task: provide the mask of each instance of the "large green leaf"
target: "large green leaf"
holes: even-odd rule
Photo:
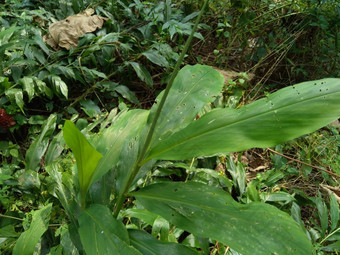
[[[316,81],[306,82],[297,85],[284,88],[264,98],[236,110],[228,108],[224,109],[217,109],[210,112],[161,142],[152,149],[148,158],[165,159],[177,160],[228,152],[245,150],[254,147],[266,147],[273,146],[311,132],[328,124],[340,116],[340,79],[325,79]]]
[[[256,202],[244,205],[235,202],[229,194],[218,188],[199,183],[190,182],[186,183],[161,183],[148,186],[137,192],[132,193],[145,208],[160,215],[178,227],[190,232],[197,236],[211,238],[227,245],[244,255],[267,254],[290,254],[309,255],[313,254],[313,248],[307,237],[296,222],[287,214],[270,205]]]
[[[214,97],[220,93],[224,84],[224,78],[219,72],[208,66],[198,65],[193,66],[186,66],[178,73],[170,90],[159,118],[153,135],[154,139],[154,144],[164,139],[171,134],[183,128],[193,121],[199,112],[204,106],[206,104],[214,100]],[[154,113],[159,105],[155,104],[151,110],[149,121],[152,121]],[[163,94],[162,92],[156,101],[160,100]]]
[[[130,238],[131,244],[137,249],[144,255],[153,255],[157,254],[162,255],[164,254],[169,255],[178,255],[182,254],[189,255],[197,255],[198,253],[191,249],[183,245],[176,243],[165,242],[158,240],[151,235],[144,231],[132,229],[128,231]]]
[[[149,112],[144,110],[133,110],[124,113],[120,115],[112,125],[106,129],[104,131],[94,138],[93,143],[98,151],[104,155],[100,161],[97,167],[95,174],[95,179],[97,180],[108,171],[114,167],[118,163],[123,145],[126,141],[137,136],[145,126],[147,118]]]
[[[41,237],[47,229],[51,211],[52,209],[52,204],[48,204],[48,205],[39,210],[32,212],[32,221],[29,229],[22,233],[18,239],[16,244],[13,250],[13,255],[30,255],[34,253],[35,247]]]
[[[78,172],[79,182],[82,195],[84,200],[85,195],[87,192],[90,186],[94,181],[95,173],[94,173],[99,161],[103,156],[94,148],[92,146],[83,135],[71,121],[66,120],[63,129],[63,136],[66,143],[71,149],[76,159]]]
[[[26,158],[26,170],[30,170],[29,169],[33,170],[38,171],[40,166],[40,162],[46,151],[48,146],[50,137],[54,131],[56,127],[56,123],[57,115],[53,114],[49,116],[49,117],[44,123],[42,127],[42,130],[39,136],[34,141],[30,146],[26,153],[25,160]]]
[[[87,255],[106,254],[116,254],[127,255],[131,254],[135,255],[141,254],[134,248],[130,246],[128,234],[126,229],[123,224],[115,219],[110,211],[107,207],[100,205],[94,205],[82,212],[79,218],[79,232],[82,243]]]

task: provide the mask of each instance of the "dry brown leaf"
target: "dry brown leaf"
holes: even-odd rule
[[[340,187],[334,187],[322,184],[320,184],[321,187],[325,190],[326,190],[329,195],[333,194],[339,204],[340,204]]]
[[[240,77],[240,73],[233,71],[228,71],[222,70],[216,67],[212,67],[224,76],[225,80],[225,84],[228,84],[228,80],[230,79],[234,80],[236,78]],[[248,73],[249,80],[252,80],[253,79],[255,75],[251,73]]]
[[[103,27],[104,21],[108,19],[97,15],[90,16],[95,13],[93,9],[88,9],[83,12],[75,15],[70,16],[65,19],[54,23],[49,26],[49,31],[50,35],[44,37],[45,42],[55,49],[62,47],[68,49],[73,46],[73,47],[77,47],[79,37],[84,34],[92,32],[99,28]]]

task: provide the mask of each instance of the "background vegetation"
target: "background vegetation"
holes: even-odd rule
[[[75,174],[73,154],[66,147],[61,129],[66,118],[72,120],[87,138],[95,144],[95,138],[129,109],[150,109],[156,98],[166,85],[202,6],[204,1],[114,1],[28,1],[10,0],[0,2],[0,108],[13,117],[16,124],[0,127],[0,214],[0,247],[2,254],[12,254],[22,232],[43,231],[36,241],[32,241],[34,254],[81,254],[69,225],[74,220],[68,216],[76,212],[78,186]],[[336,1],[299,1],[234,0],[230,1],[210,1],[201,20],[183,64],[204,64],[218,68],[227,79],[227,83],[212,103],[207,104],[197,118],[214,108],[239,108],[274,91],[299,82],[331,77],[340,78],[340,4]],[[136,189],[155,183],[191,180],[228,190],[237,203],[246,204],[256,201],[268,203],[289,214],[303,229],[312,243],[316,254],[336,254],[340,253],[339,209],[340,141],[339,126],[333,125],[270,149],[257,149],[211,157],[194,158],[188,161],[156,161],[147,175],[133,184]],[[202,238],[176,227],[160,216],[148,211],[136,200],[126,199],[120,217],[127,228],[145,230],[158,240],[179,243],[205,254],[240,254],[218,241]],[[82,11],[90,7],[94,8],[97,15],[107,18],[102,29],[83,35],[75,48],[54,50],[43,41],[50,24]],[[101,201],[113,210],[113,192],[99,199],[95,183],[90,190],[90,201]],[[36,231],[29,227],[39,223],[40,228]],[[60,199],[61,193],[65,200]]]

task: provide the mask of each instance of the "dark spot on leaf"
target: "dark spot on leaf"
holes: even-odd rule
[[[323,89],[318,90],[321,92],[322,90]]]
[[[292,88],[295,89],[294,85]]]
[[[174,188],[174,192],[177,192],[178,191],[177,187],[175,190]]]
[[[174,216],[174,214],[170,214],[172,215],[173,218]]]

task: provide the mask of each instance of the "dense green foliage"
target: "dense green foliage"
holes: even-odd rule
[[[337,254],[340,250],[339,200],[340,146],[339,127],[326,125],[340,117],[340,55],[339,44],[340,4],[335,1],[262,1],[244,0],[220,1],[158,1],[120,0],[93,2],[84,0],[58,1],[11,0],[0,3],[0,107],[13,117],[17,124],[0,127],[0,249],[2,254],[276,254]],[[80,37],[77,47],[52,49],[44,40],[50,24],[88,9],[94,8],[96,14],[106,18],[102,28]],[[258,149],[247,150],[255,147],[272,148],[281,153],[290,154],[293,160]],[[238,70],[225,84],[223,74],[208,65],[225,70]],[[199,22],[203,2],[208,4]],[[0,124],[9,120],[1,115]]]

